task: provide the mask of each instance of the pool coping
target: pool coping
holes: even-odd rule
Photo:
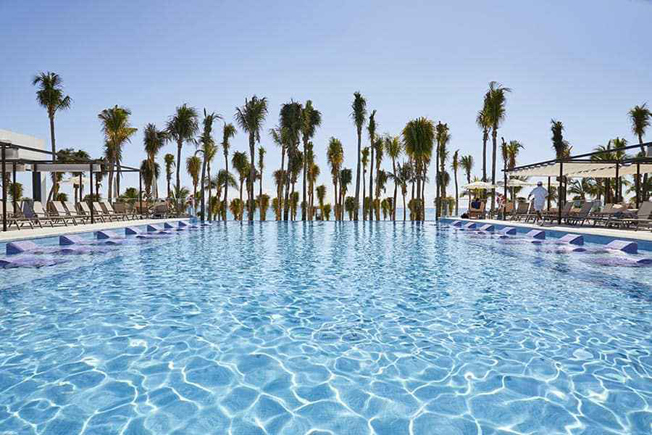
[[[478,224],[487,224],[494,225],[497,230],[507,227],[512,227],[523,233],[533,229],[545,231],[547,235],[557,238],[567,234],[582,235],[588,243],[607,244],[614,240],[622,240],[633,241],[637,243],[639,250],[652,251],[652,232],[648,231],[630,231],[591,227],[581,227],[558,225],[553,225],[543,226],[535,224],[520,222],[489,219],[466,219],[460,218],[446,217],[440,219],[440,222],[447,223],[458,221],[467,223],[472,222]]]
[[[169,222],[187,221],[189,218],[169,218],[167,219],[143,219],[127,221],[108,222],[89,224],[84,224],[67,226],[14,230],[6,232],[0,232],[0,244],[8,243],[18,241],[39,239],[56,237],[63,235],[88,233],[92,233],[97,231],[119,229],[133,226],[138,227],[147,225],[162,224]]]

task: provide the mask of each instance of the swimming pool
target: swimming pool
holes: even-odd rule
[[[53,268],[0,270],[0,433],[91,434],[209,434],[304,434],[448,434],[549,433],[649,433],[652,422],[652,268],[595,265],[593,259],[617,254],[564,253],[527,243],[506,244],[492,236],[477,236],[430,223],[256,223],[252,225],[229,222],[149,243],[121,248],[114,254],[81,255]]]

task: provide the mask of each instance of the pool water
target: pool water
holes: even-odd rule
[[[503,243],[495,237],[477,236],[430,223],[256,223],[251,225],[229,222],[159,241],[121,248],[120,255],[76,256],[63,265],[35,270],[0,270],[0,424],[1,434],[364,434],[651,433],[652,421],[652,268],[596,265],[592,260],[615,254],[560,253],[541,245]]]

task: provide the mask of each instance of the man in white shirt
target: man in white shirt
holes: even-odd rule
[[[542,219],[542,212],[546,202],[548,196],[548,192],[543,186],[543,182],[539,181],[536,188],[531,191],[528,197],[528,201],[531,196],[534,200],[533,202],[534,208],[537,214],[537,219]]]

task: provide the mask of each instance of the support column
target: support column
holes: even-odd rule
[[[14,191],[12,194],[12,199],[14,214],[16,213],[17,207],[16,194],[15,196],[16,188],[16,167],[17,165],[15,161],[14,161],[12,165],[12,189],[13,187]]]
[[[92,202],[93,202],[94,194],[93,187],[94,183],[93,176],[93,163],[91,163],[90,166],[90,203],[91,201],[90,207],[89,205],[90,211],[91,223],[95,223],[94,216],[94,208]]]
[[[3,208],[2,212],[3,224],[3,232],[7,232],[7,208],[6,193],[7,195],[6,188],[6,179],[5,175],[6,171],[6,144],[0,144],[1,148],[1,161],[3,182],[2,185],[2,202]]]
[[[562,198],[563,192],[563,161],[560,161],[560,168],[558,197],[558,224],[560,224],[561,226],[562,220],[562,212],[563,202]]]
[[[637,168],[636,183],[636,207],[638,210],[640,203],[640,181],[641,177],[640,170],[640,161],[636,163]]]

